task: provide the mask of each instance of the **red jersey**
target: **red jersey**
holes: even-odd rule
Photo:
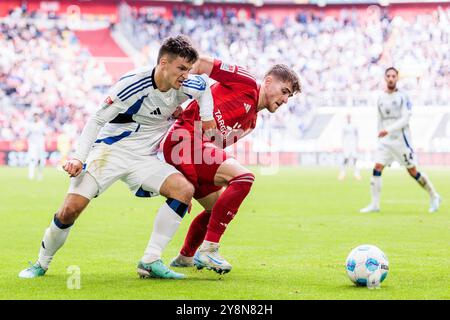
[[[218,82],[211,86],[211,89],[214,102],[214,116],[218,129],[221,133],[227,146],[233,144],[240,138],[255,128],[257,117],[257,107],[259,92],[259,87],[254,77],[241,67],[228,64],[216,59],[211,73],[209,77]],[[181,117],[175,127],[193,130],[194,121],[200,121],[199,108],[198,103],[194,102],[189,105],[184,111]],[[233,139],[229,139],[232,135]]]

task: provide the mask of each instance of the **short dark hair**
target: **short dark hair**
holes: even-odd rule
[[[388,71],[392,70],[398,75],[399,74],[398,70],[394,67],[390,67],[386,69],[385,72],[385,76],[388,72]]]
[[[198,52],[193,46],[190,40],[187,36],[181,35],[177,35],[179,36],[166,38],[163,43],[159,50],[158,54],[157,63],[159,64],[160,60],[163,55],[167,54],[173,58],[180,57],[186,59],[190,63],[194,63],[198,60],[199,56]]]
[[[290,68],[287,65],[283,64],[277,64],[273,66],[266,72],[264,78],[270,75],[272,75],[276,77],[284,82],[288,82],[291,83],[293,91],[292,94],[301,93],[301,86],[299,78],[297,74]]]

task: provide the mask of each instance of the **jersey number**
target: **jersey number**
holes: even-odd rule
[[[413,160],[413,154],[411,153],[409,153],[409,157],[407,154],[403,154],[404,159],[407,164],[410,164],[410,161],[408,160]]]

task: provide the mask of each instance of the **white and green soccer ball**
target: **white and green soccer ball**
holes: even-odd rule
[[[376,246],[368,244],[364,244],[353,249],[348,256],[346,260],[346,270],[350,280],[358,286],[366,286],[370,288],[379,288],[381,283],[386,279],[389,268],[389,263],[385,254]]]

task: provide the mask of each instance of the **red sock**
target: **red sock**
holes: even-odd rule
[[[212,209],[211,216],[207,229],[205,240],[212,242],[218,243],[227,226],[234,217],[243,201],[248,194],[255,178],[253,174],[247,173],[236,177],[229,181],[229,185],[220,196]]]
[[[185,239],[184,244],[180,252],[184,256],[190,257],[194,256],[196,251],[203,241],[207,230],[207,228],[211,214],[211,210],[210,212],[205,210],[196,216],[190,224],[188,232]]]

